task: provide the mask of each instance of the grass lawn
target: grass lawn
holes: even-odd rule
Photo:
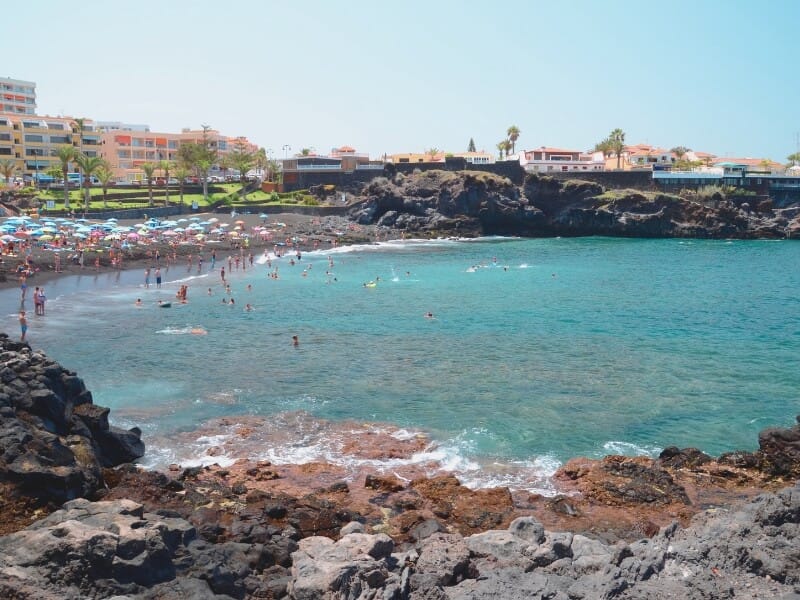
[[[241,188],[241,184],[214,184],[214,188],[218,192],[209,194],[208,201],[204,200],[202,193],[185,193],[182,198],[184,207],[190,207],[196,202],[201,212],[222,201],[229,206],[242,207],[253,205],[315,205],[319,202],[305,190],[280,194],[263,192],[259,190],[249,193],[246,198],[237,197],[236,192]],[[90,198],[89,211],[119,210],[150,207],[149,188],[109,188],[106,195],[117,197],[103,201],[103,190],[98,187],[89,188]],[[64,190],[48,190],[38,192],[40,202],[55,201],[55,207],[47,210],[50,215],[64,212]],[[83,210],[85,190],[69,190],[70,210]],[[154,187],[152,191],[153,206],[160,207],[165,206],[165,191],[163,187]],[[176,206],[182,201],[178,189],[169,188],[169,203]]]

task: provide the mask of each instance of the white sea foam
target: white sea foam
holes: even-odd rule
[[[176,283],[181,284],[191,282],[196,280],[203,279],[207,278],[211,273],[211,271],[206,271],[208,272],[203,273],[188,275],[184,277],[172,280],[166,282],[167,284],[171,284]]]
[[[608,441],[603,444],[603,452],[598,453],[598,456],[610,454],[614,454],[634,456],[642,456],[657,457],[663,449],[653,445],[638,445],[633,443],[621,441]]]

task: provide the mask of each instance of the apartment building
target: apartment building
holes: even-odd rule
[[[180,145],[186,143],[203,143],[204,139],[217,154],[217,164],[212,166],[211,173],[221,172],[220,165],[224,156],[238,148],[255,153],[259,148],[244,137],[231,137],[223,136],[216,130],[200,130],[184,129],[179,133],[160,133],[130,128],[106,129],[101,133],[102,145],[102,155],[109,164],[116,181],[123,182],[141,181],[145,176],[142,166],[146,163],[157,163],[163,160],[174,162],[178,161]]]
[[[68,145],[90,156],[100,156],[101,139],[93,121],[86,119],[80,120],[70,117],[54,117],[2,112],[0,116],[0,160],[12,160],[16,163],[16,174],[30,180],[36,173],[46,173],[52,166],[60,167],[61,163],[57,155],[60,147]]]
[[[542,146],[536,149],[520,152],[520,164],[527,171],[537,173],[568,172],[588,172],[605,170],[605,166],[601,152],[590,152]]]
[[[36,112],[36,84],[33,82],[8,78],[0,78],[0,112],[5,112],[20,115],[34,115]]]

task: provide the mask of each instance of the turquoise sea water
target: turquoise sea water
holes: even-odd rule
[[[97,403],[111,407],[115,425],[142,427],[149,449],[144,462],[155,467],[182,461],[219,439],[178,437],[217,416],[261,415],[274,427],[274,439],[261,440],[263,456],[296,461],[324,455],[331,460],[356,460],[336,454],[329,442],[336,425],[316,427],[314,435],[290,419],[298,413],[321,423],[375,422],[429,435],[433,443],[426,456],[479,486],[502,482],[530,490],[546,487],[541,478],[570,457],[616,453],[653,455],[666,445],[694,446],[712,454],[757,447],[757,431],[772,425],[789,426],[800,411],[800,244],[788,242],[584,239],[510,239],[392,243],[305,254],[295,267],[285,257],[277,261],[279,280],[268,279],[264,257],[256,255],[256,267],[229,277],[237,308],[224,305],[219,275],[178,266],[166,272],[164,289],[142,289],[143,272],[65,278],[47,285],[48,316],[30,318],[29,341],[83,376]],[[18,291],[1,292],[7,331],[17,336]],[[189,304],[158,309],[155,301],[172,299],[181,282],[189,285]],[[190,328],[204,328],[208,335],[192,335]],[[362,283],[379,278],[376,287],[365,288]],[[300,345],[293,348],[291,335],[299,335]],[[133,306],[139,296],[145,307]]]

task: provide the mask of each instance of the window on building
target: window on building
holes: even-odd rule
[[[50,143],[57,144],[67,144],[72,143],[72,139],[67,136],[58,136],[51,135],[49,138]]]
[[[11,156],[12,154],[12,149],[10,148],[6,148],[0,147],[0,155],[5,156]]]
[[[24,128],[37,128],[41,127],[41,123],[38,121],[28,121],[24,120],[22,124]]]
[[[24,137],[25,142],[32,143],[41,143],[44,141],[42,135],[28,134],[27,133]]]

